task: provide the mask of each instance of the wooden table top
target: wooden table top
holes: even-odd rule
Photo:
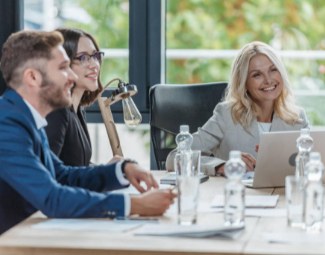
[[[113,232],[109,230],[97,230],[91,229],[87,231],[83,230],[42,229],[34,227],[37,223],[49,221],[45,216],[38,212],[0,236],[0,255],[20,255],[24,254],[43,255],[59,255],[66,254],[73,255],[132,254],[136,255],[161,254],[253,254],[325,254],[325,233],[311,234],[299,229],[288,228],[285,216],[265,216],[245,217],[246,226],[241,236],[235,240],[216,238],[208,238],[202,239],[171,237],[143,236],[134,236],[134,230],[123,232]],[[210,177],[209,181],[200,185],[200,208],[207,208],[216,194],[223,194],[224,178],[220,177]],[[223,224],[223,213],[210,210],[199,209],[197,224]],[[280,198],[276,208],[283,211],[285,207],[284,194],[284,189],[246,189],[246,194],[264,195],[279,194]],[[169,212],[160,218],[160,224],[176,224],[176,216],[172,207]],[[283,241],[269,237],[273,235],[280,237],[284,236]],[[158,172],[154,175],[159,179],[165,172]],[[97,221],[107,222],[109,219],[97,219]]]

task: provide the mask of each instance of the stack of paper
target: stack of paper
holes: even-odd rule
[[[173,173],[168,173],[164,176],[161,178],[160,183],[161,184],[177,185],[176,184],[176,180],[177,176],[176,173],[172,172]],[[204,174],[200,174],[199,176],[200,180],[200,183],[206,182],[209,178],[209,176]]]
[[[164,224],[162,225],[158,224],[152,225],[144,225],[140,228],[135,231],[135,235],[139,235],[162,236],[170,236],[200,238],[214,237],[217,236],[231,238],[236,238],[241,232],[244,228],[244,226],[237,226],[239,227],[231,226],[225,226],[221,225],[211,226],[193,225],[189,226],[178,225]]]

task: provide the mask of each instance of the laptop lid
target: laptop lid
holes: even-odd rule
[[[285,178],[286,176],[295,174],[295,158],[297,154],[296,141],[300,134],[300,131],[282,131],[280,132],[276,132],[262,133],[260,137],[259,151],[258,151],[254,177],[251,187],[256,188],[281,187],[285,187]],[[311,131],[310,134],[314,141],[314,145],[312,151],[320,152],[323,163],[325,159],[325,130],[319,130],[315,131]],[[248,182],[246,186],[250,186]]]

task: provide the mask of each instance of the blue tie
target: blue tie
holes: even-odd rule
[[[54,176],[54,168],[52,159],[51,154],[50,147],[49,149],[48,139],[46,134],[44,128],[39,129],[41,137],[43,152],[43,162],[47,169],[48,169],[52,176]]]

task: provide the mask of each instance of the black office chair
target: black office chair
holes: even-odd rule
[[[185,124],[189,125],[191,134],[197,130],[197,128],[203,125],[213,114],[213,110],[218,102],[220,102],[224,95],[225,89],[227,86],[227,82],[214,82],[212,83],[178,85],[180,84],[158,84],[152,87],[149,92],[150,110],[151,140],[153,144],[154,153],[158,168],[160,170],[165,169],[165,162],[169,152],[176,147],[175,137],[179,132],[180,125]]]

